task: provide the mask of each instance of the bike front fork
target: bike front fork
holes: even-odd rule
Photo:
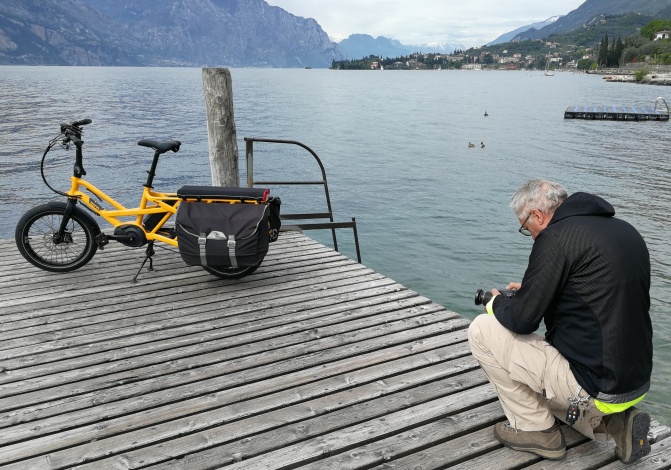
[[[59,244],[65,242],[72,241],[66,239],[67,234],[68,236],[67,228],[70,218],[74,211],[77,203],[75,199],[68,199],[64,214],[59,227],[58,232],[54,234],[54,243]]]

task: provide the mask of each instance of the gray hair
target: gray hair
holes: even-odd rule
[[[547,214],[552,215],[555,211],[564,201],[568,195],[566,189],[560,184],[540,179],[531,179],[518,189],[511,199],[510,206],[518,217],[520,218],[533,209],[537,209]]]

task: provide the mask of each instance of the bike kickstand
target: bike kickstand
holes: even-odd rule
[[[145,258],[142,263],[139,269],[132,279],[133,284],[137,283],[137,278],[146,264],[147,260],[149,260],[149,264],[148,271],[154,271],[153,264],[153,256],[155,252],[153,248],[153,241],[150,241],[147,246],[145,254],[146,254]]]

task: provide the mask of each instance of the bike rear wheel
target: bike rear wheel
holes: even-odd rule
[[[98,247],[94,240],[95,235],[99,232],[99,227],[87,218],[74,212],[70,217],[62,238],[58,238],[58,230],[65,214],[66,203],[40,205],[30,210],[23,215],[17,224],[15,232],[15,240],[19,251],[25,259],[38,268],[53,272],[67,272],[80,268],[90,261],[96,252]]]
[[[253,273],[261,265],[261,261],[257,265],[248,267],[242,267],[234,268],[222,266],[205,266],[202,268],[214,275],[224,279],[236,279],[244,277]]]

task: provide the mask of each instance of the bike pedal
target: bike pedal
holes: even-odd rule
[[[95,241],[97,245],[100,250],[103,250],[105,246],[109,244],[109,240],[106,235],[107,234],[101,233],[95,237]]]

